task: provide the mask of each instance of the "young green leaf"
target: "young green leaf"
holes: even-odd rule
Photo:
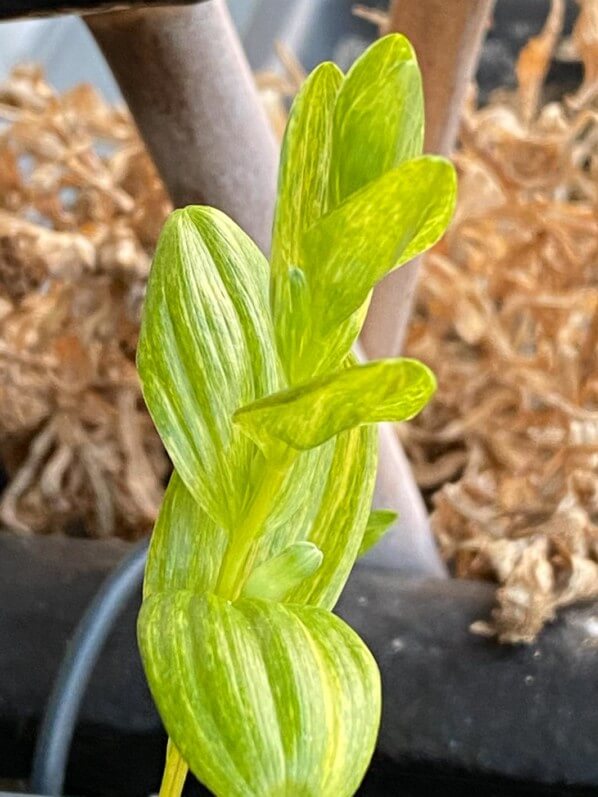
[[[302,272],[298,268],[301,240],[307,229],[326,212],[326,206],[334,104],[343,76],[337,65],[325,63],[317,67],[305,82],[293,103],[286,129],[282,147],[271,257],[271,303],[281,361],[287,368],[287,374],[291,377],[294,363],[301,359],[300,338],[302,331],[310,325],[309,313],[310,303],[309,291]]]
[[[450,162],[436,156],[423,156],[404,163],[361,189],[311,227],[304,237],[299,265],[306,275],[313,300],[312,324],[317,324],[324,337],[362,305],[375,285],[389,272],[431,247],[443,234],[453,214],[456,194],[456,181],[454,168]]]
[[[268,264],[253,242],[230,220],[214,208],[190,207],[170,215],[160,239],[149,282],[138,351],[138,364],[145,401],[178,472],[191,494],[215,521],[230,528],[240,514],[254,450],[231,424],[233,410],[280,387],[278,362],[268,306]]]
[[[176,472],[172,475],[153,531],[146,565],[144,583],[144,597],[157,593],[190,590],[200,593],[215,590],[223,557],[229,538],[228,533],[214,522],[193,498]]]
[[[344,75],[334,63],[322,63],[309,75],[293,103],[288,120],[282,145],[271,259],[274,280],[289,267],[297,265],[301,238],[307,229],[325,213],[332,130],[332,122],[335,100]]]
[[[292,589],[318,570],[322,562],[323,554],[313,543],[302,541],[290,545],[279,554],[265,561],[254,569],[243,587],[242,596],[246,598],[259,598],[277,601],[283,601]]]
[[[309,383],[261,399],[238,410],[233,418],[245,433],[259,445],[267,456],[279,447],[281,441],[294,448],[304,450],[316,447],[342,431],[365,424],[383,421],[405,421],[417,414],[426,404],[435,390],[436,382],[432,372],[423,364],[415,360],[404,358],[393,360],[382,360],[352,367],[316,379]]]
[[[321,797],[350,797],[357,789],[373,751],[380,715],[380,681],[375,661],[358,636],[337,617],[321,609],[245,599],[234,603],[212,596],[181,592],[145,599],[138,621],[138,637],[149,685],[169,735],[193,772],[218,797],[284,797],[288,795],[317,795]]]
[[[332,155],[330,167],[330,208],[334,207],[353,193],[404,161],[421,154],[423,145],[424,117],[422,82],[414,50],[408,40],[400,34],[392,34],[379,40],[357,59],[347,74],[337,98],[334,115]]]
[[[362,556],[378,543],[392,525],[397,520],[397,513],[390,510],[374,510],[370,513],[359,551],[359,556]]]
[[[323,552],[323,564],[313,575],[302,582],[287,595],[286,602],[313,605],[331,610],[336,603],[357,557],[371,505],[375,482],[377,447],[377,430],[371,426],[363,426],[338,434],[334,455],[319,508],[305,536]]]

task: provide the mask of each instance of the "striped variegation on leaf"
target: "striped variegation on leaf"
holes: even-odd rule
[[[293,104],[285,132],[281,155],[278,196],[273,234],[271,265],[271,299],[278,344],[282,360],[290,377],[303,357],[301,350],[303,332],[309,325],[309,289],[302,271],[297,268],[302,239],[307,230],[326,212],[334,104],[343,76],[336,65],[324,62],[307,79]]]
[[[374,427],[366,426],[349,430],[338,435],[324,495],[306,537],[323,552],[322,565],[312,576],[303,580],[286,598],[290,602],[310,604],[332,609],[336,603],[358,555],[371,505],[375,482],[377,451],[377,435]]]
[[[268,455],[273,447],[277,448],[281,441],[292,447],[302,450],[316,447],[343,431],[367,423],[408,420],[421,411],[431,397],[436,387],[436,381],[431,371],[419,361],[407,358],[377,361],[348,368],[316,379],[308,383],[267,397],[242,408],[235,413],[234,420]]]
[[[199,593],[214,591],[216,587],[224,554],[229,540],[229,533],[215,522],[195,500],[178,474],[174,471],[168,485],[152,535],[146,566],[144,582],[144,597],[158,593],[189,590]]]
[[[333,113],[337,95],[343,80],[343,74],[335,64],[323,63],[318,66],[306,80],[293,103],[284,135],[279,173],[279,187],[276,208],[276,222],[274,227],[271,260],[274,283],[282,272],[298,262],[298,254],[302,236],[327,210],[328,177],[331,153]]]
[[[324,338],[364,303],[373,287],[389,272],[431,247],[443,234],[454,210],[456,191],[455,171],[452,165],[441,157],[421,156],[405,163],[366,185],[310,228],[302,240],[302,249],[299,264],[305,273],[313,299],[312,323]]]
[[[421,155],[424,135],[424,113],[421,75],[413,48],[408,40],[400,34],[392,34],[381,39],[369,48],[351,67],[339,92],[335,106],[333,126],[333,138],[329,182],[329,207],[333,208],[356,191],[406,160]]]
[[[377,667],[369,651],[353,631],[337,617],[321,609],[256,600],[240,600],[233,603],[209,594],[201,596],[186,592],[152,596],[143,603],[137,630],[149,685],[170,737],[196,776],[218,797],[348,797],[356,791],[373,751],[380,715],[380,685]]]
[[[223,214],[213,208],[193,207],[173,213],[163,229],[152,267],[148,288],[138,351],[138,365],[145,401],[176,469],[192,495],[214,520],[230,527],[238,517],[242,507],[243,490],[249,476],[254,450],[232,425],[231,414],[242,404],[272,392],[280,386],[278,363],[268,305],[268,263],[250,239]]]

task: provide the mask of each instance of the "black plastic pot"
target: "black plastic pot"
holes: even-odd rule
[[[384,713],[376,756],[360,795],[426,795],[442,788],[444,794],[475,795],[594,795],[598,786],[598,711],[598,606],[571,609],[531,647],[503,647],[470,634],[470,622],[488,615],[493,601],[493,588],[480,582],[399,579],[396,574],[357,565],[337,610],[362,636],[375,654],[383,675]],[[124,543],[47,537],[22,539],[6,533],[0,536],[0,692],[0,781],[29,778],[35,733],[70,636],[104,578],[132,548]],[[135,641],[136,599],[131,602],[110,637],[96,668],[82,706],[67,770],[66,794],[141,796],[156,790],[162,767],[165,739],[144,680]]]

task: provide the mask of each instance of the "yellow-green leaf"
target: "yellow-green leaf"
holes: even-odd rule
[[[377,433],[373,426],[365,426],[341,433],[336,439],[335,450],[323,495],[317,512],[306,535],[306,539],[317,545],[323,554],[323,562],[318,570],[299,584],[285,597],[288,602],[303,603],[332,609],[336,603],[358,555],[372,501],[375,481],[377,450]]]
[[[303,238],[300,266],[305,273],[313,301],[311,321],[328,334],[362,305],[372,289],[386,274],[432,246],[443,234],[453,214],[456,194],[456,180],[454,168],[450,162],[435,156],[423,156],[404,163],[361,189],[317,222]]]
[[[171,476],[152,535],[145,572],[144,585],[144,597],[155,593],[188,590],[199,592],[213,591],[217,583],[222,561],[228,540],[228,533],[214,522],[193,498],[176,472]]]
[[[343,83],[336,102],[334,116],[332,155],[330,169],[330,208],[334,207],[356,191],[402,162],[421,154],[423,145],[424,113],[421,75],[413,48],[407,39],[399,34],[392,34],[377,40],[352,66]]]
[[[281,441],[294,448],[304,450],[316,447],[340,432],[363,424],[386,421],[402,421],[410,419],[424,407],[435,390],[436,382],[431,370],[416,360],[402,358],[377,361],[348,368],[316,379],[306,384],[264,398],[242,408],[235,413],[234,420],[262,449],[266,455],[278,448]]]
[[[371,504],[374,485],[377,435],[372,427],[364,427],[346,432],[319,448],[300,453],[265,525],[254,564],[258,568],[296,543],[309,542],[322,551],[324,562],[315,572],[288,590],[283,599],[287,602],[303,603],[330,608],[335,604],[357,556]],[[231,536],[206,514],[193,499],[175,472],[169,484],[152,537],[144,582],[144,595],[181,590],[198,592],[215,591],[225,551]]]
[[[380,681],[375,661],[359,637],[336,616],[316,608],[254,600],[226,601],[211,595],[200,596],[187,592],[153,596],[144,602],[138,622],[138,637],[149,685],[169,736],[194,773],[217,797],[349,797],[357,790],[373,751],[380,715]]]
[[[325,332],[321,329],[317,317],[313,315],[313,301],[302,315],[308,322],[289,326],[288,345],[285,349],[285,367],[290,385],[296,385],[309,380],[314,377],[332,371],[336,371],[343,363],[360,333],[369,308],[370,297],[369,294],[362,306],[332,329]]]
[[[372,547],[376,545],[392,525],[398,517],[396,512],[389,510],[374,510],[370,513],[359,551],[359,557],[368,552]]]
[[[281,153],[271,261],[275,277],[290,266],[297,265],[300,240],[305,231],[325,212],[332,130],[334,103],[344,75],[334,63],[321,63],[307,78],[293,103],[285,131]]]
[[[342,78],[342,72],[333,63],[323,63],[317,67],[304,83],[292,106],[282,146],[271,258],[271,302],[280,358],[291,381],[297,364],[303,359],[300,350],[302,331],[309,326],[310,296],[302,272],[297,268],[301,243],[304,234],[326,211],[330,154],[334,103]]]
[[[241,405],[276,390],[281,384],[268,303],[268,264],[255,245],[232,221],[214,208],[190,207],[172,214],[162,232],[150,275],[138,351],[138,365],[145,399],[155,424],[186,487],[213,520],[230,528],[239,515],[255,451],[233,426],[230,416]]]
[[[322,562],[323,554],[312,542],[302,541],[291,544],[279,554],[265,561],[254,569],[243,587],[242,594],[244,598],[258,598],[279,601],[284,600],[291,590],[318,570]]]

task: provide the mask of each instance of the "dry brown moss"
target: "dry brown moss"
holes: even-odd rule
[[[518,91],[497,93],[488,107],[476,111],[472,100],[465,114],[456,161],[460,172],[460,199],[454,224],[442,244],[428,257],[409,343],[409,353],[428,362],[439,376],[439,394],[418,420],[401,431],[420,484],[433,498],[433,526],[442,551],[460,577],[490,578],[499,582],[498,605],[490,622],[475,623],[474,630],[511,642],[530,642],[560,607],[598,594],[598,3],[584,1],[572,40],[585,66],[585,79],[577,94],[542,106],[542,84],[559,36],[562,2],[556,2],[542,34],[529,42],[518,60]]]
[[[61,96],[52,90],[36,67],[21,67],[0,89],[0,428],[0,455],[10,480],[0,502],[0,522],[22,532],[84,529],[89,534],[134,536],[150,530],[160,499],[168,462],[142,404],[134,363],[140,308],[152,250],[170,204],[127,114],[105,104],[90,86],[81,86]]]

